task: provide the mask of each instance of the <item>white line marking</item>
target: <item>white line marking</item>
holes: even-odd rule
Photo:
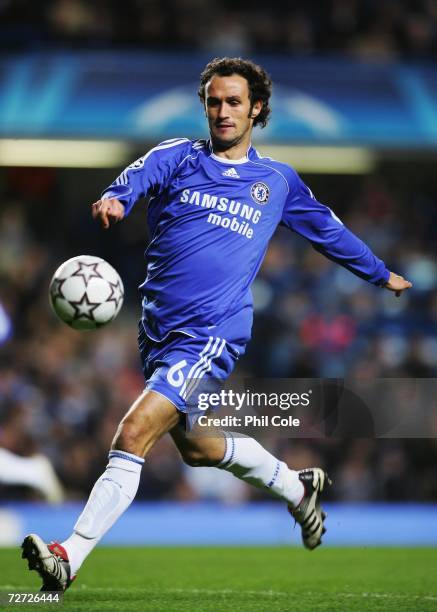
[[[141,590],[146,593],[157,592],[163,594],[168,593],[172,593],[200,595],[248,595],[270,597],[276,596],[289,598],[293,594],[292,591],[288,592],[271,590],[246,590],[224,589],[184,589],[180,588],[158,589],[144,589],[143,587],[117,588],[94,587],[81,583],[80,588],[84,590],[115,592],[129,592]],[[404,594],[386,593],[377,592],[373,593],[366,592],[358,593],[343,592],[335,593],[329,592],[329,595],[333,595],[336,597],[365,599],[379,599],[408,600],[421,601],[419,600],[437,601],[437,596],[431,595]],[[307,592],[299,592],[299,598],[321,596],[323,592]],[[28,586],[22,587],[6,585],[9,588],[29,588]],[[75,585],[75,591],[80,586]],[[0,585],[0,588],[7,588]]]

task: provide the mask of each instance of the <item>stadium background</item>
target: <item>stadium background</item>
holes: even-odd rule
[[[400,299],[366,284],[321,257],[298,237],[278,231],[254,286],[256,315],[252,343],[238,367],[241,375],[272,377],[436,377],[437,367],[436,159],[437,155],[437,2],[386,2],[332,0],[324,3],[278,2],[267,9],[262,2],[238,2],[189,0],[160,2],[55,0],[36,3],[25,0],[0,2],[0,195],[0,445],[24,457],[43,452],[51,459],[63,484],[69,504],[62,511],[33,504],[41,498],[30,487],[0,486],[3,544],[15,543],[30,526],[51,538],[65,536],[78,507],[105,466],[107,450],[119,419],[143,386],[136,345],[136,322],[140,311],[136,288],[144,277],[145,215],[141,203],[126,222],[105,233],[90,221],[89,205],[124,165],[165,137],[205,135],[195,91],[197,75],[212,55],[250,55],[268,68],[275,83],[272,125],[264,134],[255,132],[262,149],[292,160],[319,200],[326,203],[395,270],[412,281],[415,287]],[[426,439],[266,440],[266,445],[295,468],[324,464],[336,482],[328,496],[334,516],[326,543],[437,543],[426,522],[437,513],[437,413]],[[158,444],[145,463],[137,500],[153,504],[130,510],[108,543],[299,542],[280,506],[228,475],[184,466],[167,437]],[[54,319],[46,299],[51,274],[62,261],[81,252],[105,257],[118,269],[125,283],[126,301],[121,316],[111,326],[94,334],[73,332]],[[193,528],[187,516],[204,521],[205,528]],[[222,517],[216,529],[209,528],[211,516]],[[94,142],[81,142],[75,159],[73,149],[79,138]]]

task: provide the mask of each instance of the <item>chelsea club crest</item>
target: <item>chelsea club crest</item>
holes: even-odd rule
[[[269,188],[265,183],[261,182],[256,182],[251,186],[250,193],[253,200],[258,204],[263,205],[267,203],[269,198],[269,192],[270,192]]]

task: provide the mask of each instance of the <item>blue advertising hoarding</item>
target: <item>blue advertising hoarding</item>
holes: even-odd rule
[[[300,530],[296,528],[282,503],[257,503],[234,505],[209,502],[187,503],[158,502],[152,503],[134,502],[120,520],[104,537],[103,544],[110,545],[186,546],[211,545],[249,546],[254,545],[301,546]],[[437,516],[437,504],[411,504],[329,503],[324,505],[329,517],[328,530],[323,539],[324,546],[437,546],[437,531],[428,527],[435,524]],[[45,540],[66,538],[83,507],[81,503],[70,503],[55,507],[43,504],[21,503],[11,503],[0,506],[0,546],[17,546],[28,532],[36,532]]]
[[[138,53],[70,52],[0,57],[0,137],[72,137],[111,138],[139,141],[156,141],[175,136],[204,137],[205,123],[197,94],[199,73],[210,58],[200,55],[183,55]],[[269,127],[256,133],[257,142],[324,144],[362,144],[387,147],[437,147],[437,65],[366,64],[345,60],[294,59],[285,57],[256,58],[269,70],[274,82],[273,111]]]

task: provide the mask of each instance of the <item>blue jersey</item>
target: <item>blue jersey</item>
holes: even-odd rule
[[[229,338],[242,344],[250,338],[252,319],[252,300],[250,288],[264,257],[270,238],[280,223],[309,240],[317,250],[371,283],[382,285],[388,280],[389,271],[362,241],[346,228],[330,208],[318,202],[294,170],[286,164],[262,156],[251,146],[244,159],[229,161],[214,154],[209,141],[192,141],[182,138],[163,142],[126,168],[104,192],[102,197],[120,199],[128,213],[140,197],[147,196],[149,200],[147,216],[151,240],[146,252],[147,276],[140,288],[143,298],[143,323],[148,335],[155,340],[162,340],[171,332],[176,330],[195,336],[198,329],[209,329],[229,323]]]

